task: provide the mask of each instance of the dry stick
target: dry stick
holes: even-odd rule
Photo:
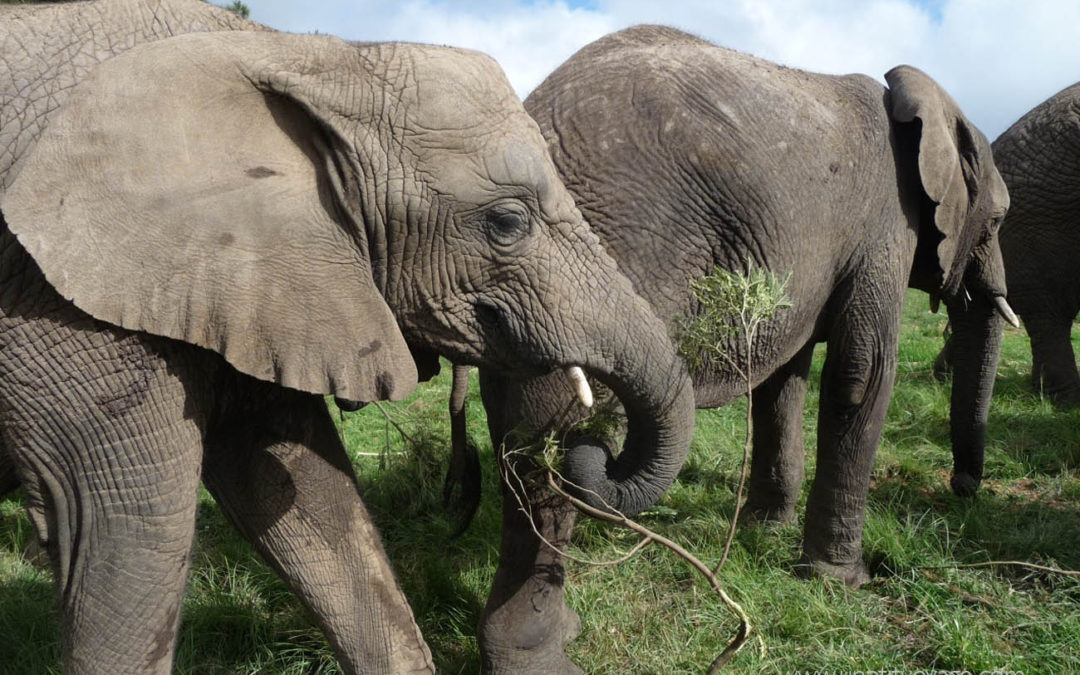
[[[741,510],[742,500],[747,474],[753,438],[752,400],[751,354],[750,352],[753,335],[753,328],[746,331],[747,366],[745,371],[735,367],[743,376],[746,386],[746,394],[747,398],[745,427],[747,432],[744,444],[741,471],[737,490],[734,515],[729,527],[722,556],[714,569],[713,574],[719,575],[729,555]]]
[[[973,563],[962,563],[950,565],[932,566],[923,566],[918,569],[947,569],[970,568],[992,567],[1001,566],[1012,566],[1026,568],[1035,571],[1040,571],[1070,577],[1080,577],[1080,571],[1068,570],[1050,567],[1028,562],[1027,561],[989,561]]]
[[[418,454],[423,461],[431,463],[432,459],[424,449],[423,446],[405,432],[399,424],[392,418],[388,412],[379,401],[373,401],[374,405],[381,411],[388,423],[394,426],[394,427],[414,452]],[[388,456],[392,454],[389,450],[389,440],[387,437],[387,452],[384,454]]]
[[[720,670],[744,645],[751,631],[751,625],[748,617],[739,604],[729,597],[720,585],[715,575],[697,558],[677,543],[658,534],[621,514],[616,515],[593,507],[569,494],[555,482],[554,472],[547,470],[547,481],[550,488],[569,502],[580,511],[595,518],[618,524],[640,534],[648,540],[654,541],[666,547],[684,559],[702,574],[722,600],[739,618],[740,626],[736,635],[719,655],[712,662],[707,672],[712,675]]]
[[[386,409],[385,409],[380,401],[373,401],[374,405],[380,410],[386,419],[398,432],[408,444],[414,447],[419,447],[415,440],[410,437],[392,418]]]
[[[536,526],[531,507],[524,502],[522,495],[526,491],[524,482],[512,466],[508,466],[503,478],[518,504],[518,508],[525,516],[534,534],[542,544],[560,556],[579,563],[597,567],[612,566],[620,564],[633,557],[653,540],[645,537],[626,553],[617,559],[597,561],[579,557],[561,549],[545,537]],[[510,482],[510,475],[516,480],[521,492]]]

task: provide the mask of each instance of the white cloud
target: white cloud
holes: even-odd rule
[[[520,96],[524,97],[550,72],[582,46],[618,28],[610,15],[583,8],[572,8],[563,0],[518,3],[477,0],[466,2],[444,2],[436,0],[409,0],[402,2],[382,2],[374,0],[354,3],[322,2],[310,9],[291,0],[251,0],[252,18],[276,28],[298,32],[317,31],[355,40],[400,40],[451,45],[479,50],[491,55],[500,63]]]
[[[1080,42],[1074,34],[1080,23],[1080,3],[1072,0],[600,0],[581,7],[563,0],[521,0],[512,3],[493,0],[408,0],[400,2],[377,0],[321,0],[304,4],[291,0],[249,0],[254,18],[282,30],[327,32],[351,39],[415,41],[457,45],[485,51],[499,60],[519,94],[524,96],[574,51],[604,34],[636,23],[663,23],[687,30],[717,43],[798,68],[831,73],[862,72],[879,79],[892,66],[905,62],[924,69],[950,92],[973,121],[992,139],[1024,112],[1063,87],[1080,79]]]
[[[413,0],[402,4],[388,26],[390,33],[416,41],[441,43],[480,50],[493,56],[504,68],[520,96],[524,97],[556,67],[584,45],[616,29],[608,16],[585,9],[572,9],[563,1],[529,4],[491,3],[482,11],[460,11],[461,5],[470,3],[434,3],[427,0]]]

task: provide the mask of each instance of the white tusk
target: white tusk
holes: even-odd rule
[[[1003,296],[994,296],[993,300],[998,313],[1011,325],[1016,328],[1020,327],[1020,321],[1011,308]]]
[[[578,366],[574,366],[565,369],[565,372],[573,387],[578,398],[583,405],[588,408],[592,407],[594,401],[592,392],[585,375],[582,369]]]

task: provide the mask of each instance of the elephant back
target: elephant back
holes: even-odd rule
[[[585,217],[635,287],[669,324],[696,311],[687,284],[716,268],[742,269],[748,261],[800,279],[792,299],[802,311],[778,317],[762,330],[786,335],[800,347],[815,329],[810,320],[835,282],[837,261],[856,257],[861,242],[834,223],[852,220],[883,222],[881,211],[862,196],[886,193],[896,180],[891,172],[891,154],[883,85],[865,76],[832,76],[795,70],[712,44],[681,31],[663,26],[638,26],[608,36],[586,46],[551,74],[526,100],[526,108],[538,123],[561,175]],[[810,250],[793,234],[811,230],[821,245]],[[821,199],[823,189],[841,198]]]
[[[995,162],[1007,185],[1012,201],[1001,236],[1005,241],[1011,223],[1028,221],[1041,210],[1062,214],[1074,214],[1070,227],[1075,230],[1080,224],[1080,193],[1075,186],[1075,176],[1080,175],[1080,82],[1059,92],[1029,111],[998,137],[991,146]]]

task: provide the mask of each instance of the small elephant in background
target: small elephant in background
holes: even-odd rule
[[[750,363],[754,378],[754,450],[747,510],[757,519],[792,520],[803,476],[802,412],[814,344],[827,343],[819,411],[817,472],[807,505],[803,551],[804,569],[857,586],[869,579],[860,544],[871,469],[893,383],[905,288],[917,287],[945,301],[954,322],[1009,316],[996,233],[1010,202],[987,141],[930,76],[904,65],[886,73],[887,88],[863,75],[829,76],[789,69],[709,43],[672,28],[639,25],[587,45],[551,74],[526,100],[526,108],[539,125],[562,178],[606,249],[670,328],[700,310],[689,283],[719,268],[745,271],[747,261],[790,278],[787,293],[793,305],[762,325],[748,355],[737,338],[723,344],[735,363]],[[500,564],[480,628],[485,659],[517,652],[521,663],[561,664],[562,646],[575,631],[575,617],[563,600],[563,559],[541,543],[505,484]],[[479,378],[494,448],[513,443],[510,430],[558,428],[571,401],[560,379],[511,380],[482,367]],[[956,443],[983,426],[997,354],[986,354],[955,382],[952,413]],[[745,385],[733,369],[720,365],[692,373],[697,407],[718,407],[743,392]],[[538,488],[527,503],[547,540],[566,546],[573,522],[567,506]],[[614,460],[600,452],[566,458],[564,468],[583,460],[600,465]],[[451,487],[472,454],[459,450],[450,474]],[[610,498],[582,492],[581,498],[602,509]]]
[[[198,0],[103,0],[94,3],[0,6],[0,384],[0,448],[26,494],[27,512],[50,558],[57,585],[64,670],[73,673],[166,673],[171,670],[201,478],[229,518],[297,594],[314,616],[348,673],[434,672],[433,662],[358,493],[355,474],[326,409],[325,394],[346,401],[401,399],[440,353],[512,378],[583,369],[616,392],[643,431],[619,461],[576,479],[600,490],[632,489],[644,505],[664,493],[685,457],[693,427],[693,389],[659,319],[599,245],[558,176],[543,139],[494,60],[475,52],[414,44],[350,44],[329,36],[277,34]],[[12,486],[11,471],[0,464],[2,487]],[[618,317],[593,311],[618,306]]]
[[[1008,291],[1008,301],[1023,322],[1031,341],[1033,386],[1060,407],[1080,406],[1080,376],[1071,342],[1071,330],[1080,308],[1080,84],[1073,84],[1032,109],[998,137],[992,144],[994,159],[1007,186],[1012,204],[998,234]],[[999,350],[1000,335],[991,327],[976,323],[951,326],[950,337],[935,364],[935,372],[955,371],[961,345],[978,353],[993,354]],[[967,466],[973,481],[965,494],[972,493],[983,476],[984,443],[954,448],[956,466]]]

